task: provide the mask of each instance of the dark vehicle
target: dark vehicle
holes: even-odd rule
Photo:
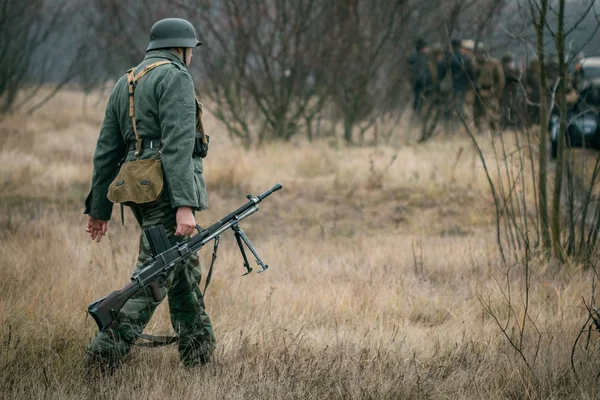
[[[594,111],[589,111],[577,112],[575,110],[567,112],[567,119],[568,123],[567,132],[567,147],[582,147],[587,148],[600,149],[600,132],[598,132],[598,114]],[[551,149],[551,158],[556,158],[558,154],[558,135],[560,122],[558,115],[553,114],[550,121]]]
[[[590,68],[584,70],[583,81],[580,82],[577,102],[571,107],[567,113],[567,120],[566,145],[569,147],[582,147],[587,148],[600,149],[600,78],[597,77],[591,78],[590,75],[600,72],[600,63],[598,67]],[[551,157],[556,159],[558,151],[558,135],[560,122],[558,113],[555,109],[552,114],[549,125],[549,129],[551,138]]]

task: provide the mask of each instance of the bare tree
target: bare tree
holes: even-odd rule
[[[48,71],[60,60],[56,55],[52,54],[53,50],[48,44],[59,39],[65,31],[65,23],[68,12],[72,12],[77,5],[69,5],[63,2],[58,2],[50,0],[32,0],[27,2],[11,0],[0,0],[0,66],[0,114],[8,112],[16,106],[24,103],[16,104],[19,91],[25,87],[33,88],[33,92],[28,94],[27,101],[36,93],[41,83],[48,79]],[[68,73],[60,77],[62,84],[73,78],[73,73]]]
[[[328,43],[332,54],[328,68],[328,85],[332,90],[333,100],[343,122],[344,138],[347,143],[352,143],[354,131],[357,127],[361,135],[373,124],[377,116],[377,85],[382,70],[390,54],[387,46],[394,32],[411,14],[407,7],[409,2],[405,0],[339,0],[333,2],[334,6],[330,20],[335,27],[325,39]]]
[[[551,19],[547,17],[546,24],[547,28],[553,39],[558,57],[558,76],[554,86],[554,91],[560,118],[560,127],[557,141],[558,147],[554,180],[554,186],[552,214],[552,239],[554,256],[560,260],[564,260],[567,254],[573,255],[575,249],[576,223],[575,209],[573,201],[575,195],[574,190],[578,190],[572,184],[573,175],[571,167],[567,165],[568,154],[566,133],[568,124],[567,117],[568,106],[567,101],[567,91],[571,89],[568,68],[568,54],[571,49],[567,48],[567,36],[577,30],[580,24],[592,10],[595,4],[595,0],[590,0],[586,4],[582,3],[583,7],[582,15],[577,17],[572,26],[566,26],[566,0],[558,0],[558,10],[549,6],[556,19],[556,31],[550,25]],[[568,248],[566,254],[564,244],[561,239],[561,220],[563,213],[563,183],[565,167],[569,167],[567,177],[569,182],[568,205],[568,239],[566,243]],[[587,209],[587,203],[583,206]]]
[[[240,0],[211,1],[207,0],[202,2],[176,1],[176,5],[200,23],[208,46],[202,63],[204,94],[213,101],[212,113],[225,124],[230,134],[240,139],[247,145],[255,141],[261,142],[267,139],[288,140],[301,130],[303,124],[310,124],[316,113],[322,109],[326,92],[319,89],[318,82],[322,73],[320,62],[327,54],[321,39],[329,28],[322,17],[330,6],[326,0],[315,0],[300,2],[289,0],[270,0],[259,4]],[[310,131],[311,126],[303,126]]]
[[[115,0],[91,0],[82,15],[82,20],[85,25],[85,29],[81,34],[81,40],[86,43],[86,51],[79,61],[78,71],[80,80],[84,86],[94,87],[108,79],[113,79],[124,74],[127,69],[138,64],[145,55],[145,46],[148,42],[150,29],[154,22],[162,18],[171,17],[185,17],[184,13],[173,13],[173,9],[167,2],[126,2]]]
[[[547,177],[548,141],[548,133],[547,129],[548,123],[548,104],[545,96],[542,95],[540,103],[539,155],[538,160],[539,164],[538,197],[538,205],[542,247],[548,251],[551,245],[550,229],[548,209]],[[539,6],[535,0],[529,0],[529,5],[530,17],[535,28],[536,36],[536,47],[538,56],[539,72],[539,93],[545,93],[547,86],[546,68],[545,64],[544,35],[549,0],[540,0]]]
[[[561,216],[561,202],[564,164],[565,143],[565,139],[567,124],[567,106],[566,102],[567,84],[567,70],[565,56],[565,0],[559,0],[558,25],[555,41],[556,47],[558,54],[558,66],[559,80],[558,84],[559,90],[557,99],[560,109],[560,126],[558,138],[558,153],[555,172],[552,217],[552,227],[553,249],[555,257],[561,260],[565,260],[560,236],[561,232],[561,226],[560,222]]]

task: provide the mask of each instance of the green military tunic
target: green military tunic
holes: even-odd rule
[[[159,61],[170,60],[171,63],[156,67],[139,81],[135,89],[135,112],[139,134],[142,139],[161,145],[144,149],[140,158],[154,157],[159,149],[165,176],[165,191],[159,203],[149,206],[132,206],[132,210],[142,229],[159,224],[163,224],[172,246],[182,239],[174,235],[176,228],[176,211],[178,207],[189,206],[196,210],[207,209],[207,195],[203,176],[202,159],[193,157],[194,144],[196,132],[196,105],[192,80],[184,65],[175,54],[165,50],[150,50],[141,64],[134,69],[136,74],[146,66]],[[128,83],[126,76],[118,81],[110,96],[94,156],[94,168],[90,193],[87,198],[85,213],[102,220],[110,220],[113,205],[107,198],[108,187],[118,172],[121,160],[129,161],[135,158],[135,136],[129,111]],[[167,295],[173,328],[178,336],[180,357],[187,366],[206,362],[215,347],[215,340],[210,319],[205,311],[203,295],[198,286],[201,278],[200,262],[195,253],[182,265],[172,271],[161,285],[162,295]],[[129,353],[132,345],[143,331],[160,302],[155,301],[149,291],[141,291],[127,302],[116,318],[117,323],[109,329],[96,335],[88,347],[88,354],[93,362],[113,366]],[[137,269],[152,256],[149,244],[142,233],[140,241]]]
[[[198,210],[206,209],[208,205],[201,158],[192,158],[196,128],[196,109],[193,82],[185,66],[175,54],[166,50],[155,50],[147,53],[143,62],[134,70],[136,74],[146,66],[159,61],[169,60],[173,63],[155,68],[140,80],[135,90],[135,111],[138,130],[141,138],[155,141],[161,145],[161,159],[165,174],[166,192],[172,207],[188,206]],[[128,151],[128,146],[136,142],[129,110],[128,85],[124,75],[117,83],[110,96],[94,156],[94,170],[92,178],[91,190],[86,200],[85,213],[101,220],[110,220],[113,205],[107,198],[108,187],[118,173],[120,161],[125,158],[129,161],[134,158],[134,151]],[[155,156],[158,148],[144,150],[141,158],[149,158]]]
[[[487,119],[489,126],[492,130],[496,130],[499,126],[500,108],[500,102],[505,84],[505,79],[503,70],[501,64],[495,59],[487,56],[484,61],[476,58],[473,63],[473,67],[476,78],[475,82],[476,84],[477,93],[473,108],[475,127],[482,128],[481,120]]]

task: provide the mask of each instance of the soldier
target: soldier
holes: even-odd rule
[[[415,46],[415,53],[409,58],[408,62],[410,66],[412,74],[412,82],[414,98],[413,101],[413,112],[416,114],[420,114],[423,106],[423,92],[426,85],[428,70],[428,48],[426,42],[422,39],[417,39]]]
[[[472,63],[473,61],[475,46],[475,42],[471,39],[467,39],[462,41],[462,55]],[[467,109],[472,110],[474,102],[475,96],[473,88],[471,84],[467,86],[467,90],[465,96],[465,104]]]
[[[525,73],[523,84],[525,88],[527,96],[527,125],[533,125],[539,123],[540,99],[539,61],[536,58],[529,63]]]
[[[513,54],[509,52],[501,58],[501,63],[505,79],[505,85],[501,101],[501,123],[503,128],[509,127],[520,128],[523,120],[521,92],[520,72],[515,66]]]
[[[555,86],[558,82],[560,76],[559,71],[559,60],[557,56],[549,56],[546,62],[547,89],[550,91],[553,91]]]
[[[434,43],[431,48],[430,53],[428,59],[428,78],[425,90],[426,98],[431,97],[438,97],[439,81],[439,66],[443,59],[443,46],[439,43]]]
[[[562,80],[560,76],[560,71],[559,58],[556,56],[550,56],[546,64],[547,86],[546,91],[547,101],[549,102],[554,101],[551,105],[550,114],[558,114],[560,107],[560,98],[557,93],[560,93],[561,85],[565,84],[566,88],[567,96],[566,100],[568,108],[574,105],[577,101],[578,97],[576,88],[574,87],[572,78],[568,72],[565,80]]]
[[[450,121],[456,115],[464,116],[464,110],[465,96],[473,73],[471,61],[462,54],[462,40],[455,39],[451,41],[452,52],[440,63],[439,69],[440,89],[443,95],[446,93],[451,95],[451,101],[447,102],[445,118]]]
[[[576,55],[575,62],[573,69],[572,87],[579,90],[583,89],[581,86],[582,80],[584,79],[583,72],[583,64],[585,61],[585,53],[581,52]]]
[[[160,200],[152,205],[132,205],[131,209],[141,228],[163,224],[172,246],[192,234],[196,225],[194,211],[207,209],[207,195],[203,175],[203,166],[197,138],[198,108],[192,80],[187,68],[192,59],[193,48],[199,45],[193,25],[184,19],[169,18],[158,21],[153,25],[144,60],[132,72],[135,77],[143,76],[135,86],[135,104],[131,104],[138,122],[130,113],[130,100],[128,76],[121,77],[111,93],[97,143],[93,161],[94,167],[90,192],[85,203],[85,212],[88,216],[86,231],[93,240],[100,241],[107,231],[113,205],[107,198],[109,184],[117,174],[121,160],[146,159],[156,157],[159,151],[164,172],[165,190]],[[172,326],[177,334],[179,355],[186,367],[206,363],[216,346],[211,322],[204,308],[203,295],[198,286],[201,275],[199,259],[195,253],[183,264],[174,269],[160,287],[162,294],[167,294]],[[141,334],[159,303],[148,293],[142,291],[127,302],[117,317],[117,323],[105,331],[98,333],[88,346],[88,365],[110,372],[130,350],[131,346]],[[142,233],[139,246],[137,269],[150,257],[151,251],[148,241]],[[139,130],[140,148],[135,149]]]
[[[488,56],[485,46],[480,42],[476,49],[473,67],[475,75],[475,81],[476,97],[474,105],[474,118],[476,127],[481,129],[481,119],[487,117],[490,129],[494,130],[498,128],[499,116],[499,104],[504,91],[505,79],[501,64],[495,59]]]
[[[439,88],[439,66],[443,59],[443,46],[439,43],[434,43],[431,47],[428,64],[428,78],[423,92],[424,104],[424,114],[422,131],[422,135],[420,141],[423,142],[430,138],[434,132],[441,115],[443,100]]]
[[[549,56],[546,62],[546,71],[547,83],[546,87],[545,100],[551,103],[550,110],[550,114],[557,114],[559,111],[559,107],[557,103],[556,92],[557,94],[560,82],[559,64],[559,60],[557,56],[553,55],[554,56]]]

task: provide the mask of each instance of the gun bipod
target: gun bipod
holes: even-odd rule
[[[246,235],[243,231],[239,226],[237,222],[234,222],[231,227],[234,232],[235,237],[243,259],[245,269],[246,268],[247,272],[243,274],[243,276],[247,275],[253,271],[249,264],[243,244],[245,244],[254,256],[257,264],[262,268],[257,273],[263,273],[269,267],[262,260],[254,248]]]

